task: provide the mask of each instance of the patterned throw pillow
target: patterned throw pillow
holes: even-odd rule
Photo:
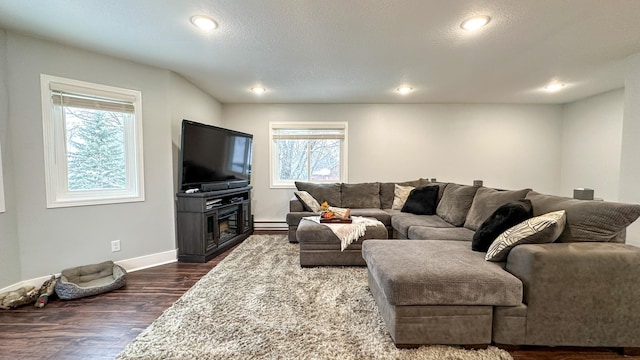
[[[564,229],[566,221],[566,214],[564,210],[557,211],[545,214],[526,220],[521,223],[510,228],[497,237],[489,248],[485,257],[486,260],[497,262],[505,260],[510,250],[514,247],[521,244],[537,244],[554,242],[560,235]]]
[[[396,184],[394,192],[394,199],[392,209],[398,210],[402,209],[408,197],[411,192],[415,187],[411,186],[403,186]]]
[[[321,206],[316,199],[311,196],[308,192],[304,191],[295,191],[294,193],[297,198],[303,203],[304,207],[307,211],[318,212],[320,212],[321,208]]]

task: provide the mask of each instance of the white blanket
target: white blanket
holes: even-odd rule
[[[361,237],[365,235],[367,226],[374,226],[383,225],[379,220],[372,218],[353,216],[351,218],[353,223],[320,223],[320,216],[312,216],[310,217],[304,217],[303,219],[309,220],[329,227],[332,231],[341,241],[341,251],[344,251],[352,242],[356,241]]]

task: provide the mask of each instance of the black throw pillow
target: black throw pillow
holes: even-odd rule
[[[439,186],[425,186],[427,187],[416,188],[411,191],[406,201],[401,210],[401,212],[406,212],[421,215],[434,215],[436,211],[439,188]]]
[[[472,251],[486,252],[494,240],[501,234],[508,229],[532,217],[532,205],[530,201],[525,199],[515,202],[511,202],[501,206],[486,220],[482,223],[473,236],[472,247]]]

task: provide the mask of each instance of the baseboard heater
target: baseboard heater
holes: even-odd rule
[[[266,221],[254,220],[254,230],[288,230],[288,225],[283,221]]]

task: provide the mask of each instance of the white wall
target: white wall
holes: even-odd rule
[[[619,200],[625,202],[640,203],[640,163],[639,159],[640,149],[640,110],[640,54],[636,54],[628,59],[628,71],[625,78],[624,112],[621,159],[620,166],[620,179]],[[637,220],[627,231],[627,242],[640,247],[640,224]]]
[[[198,122],[212,125],[221,126],[222,119],[221,118],[222,106],[218,101],[177,74],[171,72],[169,91],[169,95],[171,110],[171,129],[173,169],[174,188],[176,193],[178,186],[178,165],[181,142],[181,124],[183,119],[186,119]]]
[[[15,203],[11,143],[11,137],[9,131],[8,89],[7,78],[8,74],[7,55],[7,48],[6,44],[7,36],[6,31],[0,30],[0,138],[2,158],[0,159],[3,172],[3,177],[5,200],[5,212],[0,214],[0,288],[8,284],[14,283],[21,280],[20,252],[17,228],[17,211]]]
[[[558,105],[471,105],[331,104],[274,105],[224,104],[222,108],[223,125],[229,128],[254,134],[253,175],[253,210],[256,221],[284,221],[293,189],[269,189],[269,165],[268,122],[273,121],[347,121],[349,128],[349,182],[414,180],[421,177],[469,184],[475,179],[482,179],[487,186],[512,189],[530,187],[545,193],[558,193],[560,181],[560,162],[562,119],[562,108]]]
[[[173,208],[174,189],[172,175],[172,116],[178,116],[180,111],[172,112],[170,84],[175,84],[169,71],[163,70],[8,32],[7,37],[7,86],[10,92],[9,105],[9,128],[13,169],[8,171],[14,178],[17,209],[17,224],[20,252],[20,277],[24,280],[58,272],[65,268],[111,259],[115,261],[175,250],[175,222]],[[40,73],[138,90],[142,91],[143,132],[146,198],[145,202],[51,209],[46,208],[43,160],[42,117],[40,102]],[[121,252],[111,253],[110,242],[116,239],[121,240]],[[0,284],[6,285],[16,279],[9,279]]]
[[[572,197],[574,188],[586,187],[594,189],[595,197],[604,199],[608,201],[618,201],[620,180],[620,158],[622,143],[622,136],[624,101],[624,88],[580,100],[563,106],[562,151],[561,195]]]

